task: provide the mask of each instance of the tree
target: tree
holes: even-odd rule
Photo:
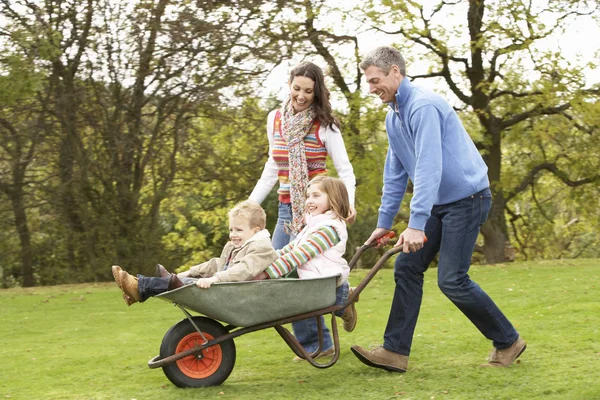
[[[31,241],[31,235],[28,219],[27,209],[32,202],[27,196],[31,191],[31,185],[36,182],[34,160],[38,152],[38,148],[44,138],[43,129],[43,115],[37,103],[33,100],[43,77],[37,72],[33,63],[16,50],[13,54],[7,54],[0,62],[1,69],[6,71],[6,75],[0,77],[0,102],[3,106],[0,110],[0,192],[7,196],[11,206],[12,219],[19,240],[21,269],[16,273],[22,280],[22,284],[26,287],[34,285],[33,251]],[[5,269],[10,263],[1,263]]]
[[[400,37],[407,43],[418,45],[422,51],[420,55],[432,62],[429,72],[409,74],[410,79],[435,78],[444,82],[461,105],[460,110],[472,112],[477,120],[477,131],[471,131],[486,162],[494,196],[494,202],[488,221],[481,230],[484,240],[483,250],[486,261],[492,263],[504,261],[505,244],[509,243],[509,234],[506,216],[509,202],[547,172],[570,186],[587,185],[598,181],[598,175],[595,169],[566,170],[560,160],[576,160],[577,156],[566,149],[552,160],[538,158],[538,164],[529,164],[510,188],[503,183],[503,167],[510,161],[506,159],[506,145],[509,140],[521,141],[510,133],[525,130],[550,116],[559,116],[573,128],[578,129],[572,110],[575,103],[597,98],[598,89],[586,88],[581,66],[571,68],[559,52],[544,50],[538,44],[560,35],[568,24],[586,16],[595,15],[599,9],[595,1],[553,1],[542,4],[517,0],[499,3],[487,3],[482,0],[452,2],[442,1],[429,10],[415,1],[393,3],[385,2],[380,5],[368,1],[362,8],[366,19],[379,32]],[[537,137],[539,151],[547,137]],[[448,22],[461,18],[456,25],[449,27]],[[407,52],[413,58],[417,56],[412,49]]]
[[[279,56],[271,42],[255,35],[254,29],[261,18],[262,1],[171,3],[165,0],[130,3],[95,0],[33,2],[25,1],[17,3],[1,0],[0,10],[5,18],[3,47],[20,46],[47,77],[41,85],[37,106],[43,110],[43,127],[48,147],[55,150],[55,158],[48,153],[45,192],[37,193],[53,204],[55,242],[53,267],[68,270],[67,279],[73,281],[105,279],[110,276],[106,265],[117,262],[127,265],[147,265],[161,253],[160,204],[167,197],[178,172],[179,155],[186,141],[193,135],[203,135],[191,125],[199,111],[244,94],[250,82],[263,74]],[[47,270],[41,281],[52,275]]]

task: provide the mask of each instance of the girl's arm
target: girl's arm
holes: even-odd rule
[[[292,242],[288,244],[281,249],[275,250],[278,257],[280,257],[283,255],[291,252],[293,248],[295,241],[292,241]],[[261,273],[255,276],[252,280],[263,280],[270,279],[270,277],[267,272],[263,271]]]
[[[335,245],[340,242],[340,238],[334,227],[329,226],[325,226],[311,234],[308,238],[289,252],[281,256],[265,269],[266,274],[272,279],[279,278],[289,273],[318,255],[324,252]]]
[[[283,247],[283,248],[276,250],[278,257],[286,254],[291,252],[295,243],[295,240],[294,240]]]

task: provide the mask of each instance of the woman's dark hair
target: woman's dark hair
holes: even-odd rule
[[[330,93],[325,85],[324,76],[322,69],[314,63],[305,61],[300,63],[291,70],[290,74],[289,83],[291,84],[294,78],[298,76],[301,76],[309,78],[314,81],[314,95],[313,106],[316,116],[316,118],[323,126],[328,127],[332,125],[339,127],[340,125],[338,121],[332,114],[332,110],[329,97]]]

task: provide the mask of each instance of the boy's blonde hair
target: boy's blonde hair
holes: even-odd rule
[[[323,192],[327,195],[330,205],[330,209],[334,211],[339,218],[346,220],[350,215],[350,204],[347,189],[343,182],[337,178],[326,176],[317,176],[310,181],[306,189],[312,185],[318,184]]]
[[[239,203],[232,208],[228,213],[229,219],[236,217],[241,217],[249,221],[250,228],[259,227],[261,230],[266,228],[266,214],[262,207],[256,202],[252,200],[246,200]]]

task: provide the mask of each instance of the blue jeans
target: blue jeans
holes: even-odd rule
[[[438,285],[441,290],[479,330],[486,338],[491,339],[495,348],[502,349],[508,347],[517,340],[519,334],[491,299],[468,275],[471,259],[480,228],[487,218],[491,207],[492,200],[491,191],[487,188],[469,197],[449,204],[434,206],[425,227],[425,231],[428,241],[421,250],[415,253],[399,253],[395,263],[394,277],[396,285],[389,317],[384,336],[384,349],[409,356],[413,335],[422,301],[424,272],[439,251],[438,274]]]
[[[321,351],[327,350],[333,347],[333,342],[329,330],[325,324],[323,316],[292,322],[295,337],[302,345],[305,350],[310,353],[316,351],[319,345],[318,332],[318,327],[316,318],[320,318],[323,325],[323,344]],[[344,304],[347,301],[349,289],[349,285],[347,282],[336,288],[336,305]],[[345,309],[342,309],[335,312],[337,316],[341,317]]]
[[[281,249],[293,240],[288,233],[286,233],[285,225],[291,223],[292,219],[292,212],[290,203],[281,203],[280,201],[278,208],[278,218],[273,232],[272,241],[272,245],[276,251],[277,250]]]
[[[318,346],[318,328],[316,318],[310,318],[310,319],[292,322],[293,331],[296,338],[308,353],[314,352]],[[289,235],[284,227],[292,221],[292,212],[290,203],[280,203],[278,209],[278,217],[272,238],[272,246],[277,250],[281,249],[291,242],[294,238]],[[333,346],[330,332],[327,326],[324,322],[323,316],[319,316],[324,326],[323,331],[324,342],[322,350],[326,350]]]
[[[167,291],[169,285],[170,277],[147,277],[143,275],[137,274],[138,282],[138,291],[141,298],[140,302],[144,302],[146,300],[151,297]]]
[[[138,281],[138,291],[141,298],[140,302],[143,302],[149,298],[157,295],[167,291],[169,285],[170,277],[149,277],[139,274],[137,275]],[[184,285],[196,282],[197,278],[184,277],[180,279]]]

